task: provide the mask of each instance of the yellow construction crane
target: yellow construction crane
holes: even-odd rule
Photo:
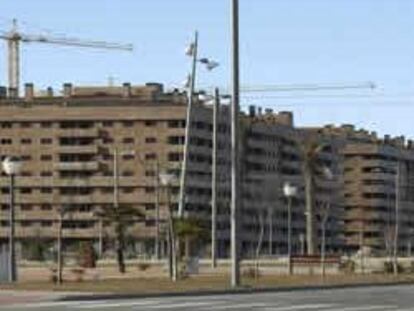
[[[25,42],[29,43],[34,42],[61,45],[90,48],[105,49],[129,51],[133,51],[133,46],[129,44],[114,43],[102,41],[93,41],[81,40],[76,38],[60,37],[52,37],[41,35],[26,34],[19,32],[16,18],[13,21],[12,29],[7,32],[0,31],[0,39],[6,40],[8,45],[8,78],[9,88],[18,94],[18,90],[20,82],[20,42]]]

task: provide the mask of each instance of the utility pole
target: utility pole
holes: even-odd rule
[[[232,82],[231,86],[232,92],[231,127],[231,287],[238,287],[240,284],[239,248],[238,233],[238,222],[239,200],[239,150],[238,145],[239,141],[239,97],[240,93],[239,74],[239,0],[231,0],[231,21],[232,43]]]
[[[184,140],[183,157],[181,172],[180,181],[180,187],[178,207],[178,217],[180,218],[184,215],[185,195],[187,168],[188,157],[189,151],[190,135],[191,121],[193,101],[195,86],[197,65],[198,49],[198,33],[196,30],[194,37],[194,41],[190,49],[191,54],[192,58],[192,67],[191,76],[188,94],[188,103],[186,117],[186,123]]]
[[[395,177],[395,226],[393,252],[393,272],[396,276],[398,273],[398,248],[399,226],[399,210],[400,182],[400,163],[398,158],[397,160],[397,165]]]
[[[212,268],[217,268],[217,178],[217,167],[218,145],[218,118],[220,106],[220,96],[219,89],[215,88],[214,100],[213,111],[213,122],[212,145],[212,184],[211,207],[211,262]]]

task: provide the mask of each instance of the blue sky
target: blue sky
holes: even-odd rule
[[[381,133],[402,134],[414,137],[414,128],[411,121],[414,109],[414,1],[402,0],[240,0],[242,85],[313,83],[311,84],[353,84],[365,81],[374,81],[379,87],[375,90],[296,92],[244,96],[244,104],[255,104],[280,110],[294,110],[297,125],[311,125],[331,123],[352,123]],[[111,75],[117,84],[127,81],[137,84],[152,81],[162,82],[169,86],[179,86],[189,70],[189,61],[183,53],[186,43],[190,41],[194,30],[200,31],[200,53],[218,60],[222,65],[214,72],[199,71],[198,86],[227,85],[230,77],[229,58],[229,22],[230,0],[73,0],[69,1],[43,0],[3,0],[0,13],[0,30],[7,30],[13,17],[18,18],[23,32],[56,35],[65,34],[73,37],[134,43],[134,53],[112,52],[37,44],[25,44],[22,49],[22,81],[34,82],[37,87],[58,86],[65,82],[80,84],[107,84]],[[0,48],[0,84],[6,84],[5,43]]]

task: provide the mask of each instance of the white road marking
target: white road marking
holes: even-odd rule
[[[209,307],[209,310],[220,310],[239,309],[252,308],[276,306],[280,305],[281,304],[267,303],[247,303],[239,304],[241,303],[233,305],[229,304],[221,306],[213,307]]]
[[[307,304],[305,305],[292,305],[288,306],[278,307],[272,308],[274,307],[262,309],[264,310],[273,311],[288,311],[307,310],[318,309],[318,310],[321,308],[326,308],[336,306],[332,304]]]
[[[205,305],[211,306],[218,303],[214,302],[215,303],[210,302],[183,302],[185,303],[180,303],[172,304],[170,303],[162,305],[155,306],[146,306],[146,308],[151,308],[164,309],[173,308],[190,307],[207,306]]]
[[[95,303],[92,303],[84,305],[81,303],[77,305],[75,305],[76,308],[81,309],[93,309],[100,308],[98,309],[105,308],[123,307],[134,306],[144,306],[160,304],[164,303],[161,301],[129,301],[119,302],[103,303],[100,301],[95,301]]]
[[[391,310],[395,310],[402,311],[396,306],[382,306],[376,305],[378,306],[361,306],[347,307],[331,309],[325,310],[328,311],[363,311],[380,310],[378,311],[385,310],[389,311]]]

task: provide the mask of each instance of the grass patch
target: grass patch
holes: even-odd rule
[[[166,278],[115,279],[111,280],[90,281],[78,282],[66,282],[59,286],[48,282],[23,282],[12,285],[0,285],[0,289],[27,290],[58,291],[67,291],[105,293],[140,294],[147,294],[173,292],[220,290],[230,289],[229,276],[202,276],[186,278],[175,283]],[[406,283],[410,282],[414,283],[414,275],[407,274],[398,276],[377,274],[379,275],[350,275],[328,276],[323,279],[319,276],[263,276],[257,279],[244,277],[242,280],[243,287],[250,288],[278,288],[326,285],[342,285],[371,283],[384,284],[397,282]]]

